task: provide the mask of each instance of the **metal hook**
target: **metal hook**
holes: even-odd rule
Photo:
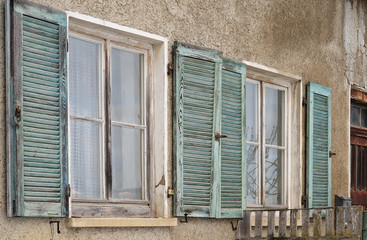
[[[238,224],[238,220],[237,223],[237,227],[234,227],[234,225],[232,221],[231,222],[232,230],[235,231],[237,230]]]
[[[186,213],[183,215],[185,216],[185,220],[184,221],[180,220],[181,223],[188,223],[188,217],[187,219],[188,214]]]
[[[58,224],[57,225],[57,233],[60,234],[61,233],[60,230],[59,221],[50,221],[50,223],[49,221],[50,225],[54,223]]]

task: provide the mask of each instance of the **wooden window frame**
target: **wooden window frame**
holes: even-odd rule
[[[246,204],[250,208],[286,208],[287,206],[286,200],[287,192],[287,181],[285,180],[287,176],[288,156],[288,113],[288,103],[287,101],[289,89],[289,85],[285,83],[286,84],[276,84],[251,78],[247,78],[247,82],[255,84],[258,86],[257,103],[257,112],[258,118],[257,129],[258,141],[256,142],[246,141],[246,144],[253,145],[258,147],[258,155],[260,166],[258,171],[260,183],[258,188],[259,194],[259,202],[255,204]],[[284,122],[283,131],[284,141],[282,146],[278,146],[267,144],[265,142],[265,90],[266,86],[270,88],[284,91],[284,110],[283,117]],[[281,171],[283,171],[281,183],[282,194],[283,203],[278,205],[272,205],[266,204],[265,197],[265,152],[266,148],[270,148],[274,149],[283,150],[284,154],[283,162]]]
[[[302,151],[303,147],[302,130],[302,97],[303,93],[302,78],[299,76],[268,67],[257,63],[247,61],[243,61],[246,65],[247,72],[246,73],[247,79],[253,79],[253,80],[280,86],[288,89],[286,96],[287,100],[286,105],[287,105],[286,109],[287,113],[286,118],[287,126],[285,129],[287,135],[286,142],[287,149],[285,152],[287,164],[284,167],[284,205],[280,205],[276,206],[272,205],[254,205],[248,204],[247,209],[256,209],[289,208],[301,208],[301,199],[304,183],[302,180],[303,172],[302,174],[303,165],[302,161],[304,152]]]
[[[151,151],[153,147],[152,134],[153,125],[151,121],[153,96],[152,80],[152,61],[153,47],[151,44],[136,40],[132,38],[117,34],[107,28],[103,31],[94,29],[79,23],[70,22],[69,25],[69,35],[81,39],[94,39],[94,41],[102,42],[102,58],[101,67],[102,71],[101,82],[101,98],[102,117],[104,125],[102,140],[102,150],[103,154],[102,165],[104,169],[103,176],[104,199],[75,199],[71,198],[71,217],[154,217],[154,200],[153,191],[154,187],[153,182],[153,161]],[[134,128],[139,128],[144,127],[144,137],[142,168],[142,191],[144,192],[142,200],[112,200],[112,156],[111,132],[113,123],[111,117],[111,108],[110,104],[111,98],[111,54],[112,48],[122,49],[143,54],[143,68],[144,74],[142,78],[142,92],[144,120],[143,124],[138,126],[135,124],[122,124]],[[75,117],[69,114],[70,119]]]

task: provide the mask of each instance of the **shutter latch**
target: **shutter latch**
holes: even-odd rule
[[[331,151],[329,151],[329,155],[330,159],[331,157],[336,155],[337,154]]]
[[[225,138],[228,136],[226,135],[222,135],[217,132],[215,132],[215,141],[218,141],[219,143],[220,138]]]
[[[22,121],[21,120],[21,106],[17,105],[15,107],[15,116],[18,122]]]

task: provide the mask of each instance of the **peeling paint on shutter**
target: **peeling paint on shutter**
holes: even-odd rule
[[[246,102],[245,93],[246,66],[242,63],[227,59],[223,59],[222,82],[222,99],[221,122],[221,134],[228,137],[220,139],[220,167],[221,171],[220,202],[218,211],[219,217],[228,218],[241,218],[246,205],[245,193],[246,177],[246,149],[245,128],[246,124],[245,109]]]
[[[218,145],[214,141],[214,133],[220,123],[214,118],[219,117],[215,113],[218,98],[217,87],[220,68],[220,57],[221,52],[207,49],[202,49],[189,45],[176,42],[174,48],[174,57],[175,61],[174,76],[175,89],[174,94],[174,100],[175,104],[173,125],[174,127],[174,159],[175,166],[174,181],[175,195],[174,209],[175,216],[183,216],[187,213],[189,217],[214,217],[215,212],[216,184],[214,174],[216,168],[215,164],[215,160],[218,156]]]
[[[13,41],[12,45],[13,53],[12,65],[14,73],[13,77],[14,95],[14,108],[20,107],[20,117],[14,116],[15,140],[15,163],[17,167],[14,179],[15,183],[16,201],[15,205],[16,211],[15,216],[46,217],[68,217],[67,166],[67,105],[66,82],[66,51],[67,19],[65,13],[60,12],[34,4],[17,2],[14,4],[13,23]]]
[[[309,203],[308,208],[314,208],[331,207],[331,162],[329,156],[329,152],[331,149],[331,91],[329,88],[313,83],[308,83],[307,87],[307,115],[308,119],[307,124],[307,191]]]

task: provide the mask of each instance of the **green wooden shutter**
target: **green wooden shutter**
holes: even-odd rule
[[[68,201],[67,138],[67,92],[66,69],[67,19],[66,14],[41,6],[22,1],[14,1],[12,8],[12,34],[13,40],[11,44],[12,58],[12,108],[11,124],[14,135],[12,161],[16,169],[13,176],[14,198],[14,216],[42,217],[68,217]],[[16,109],[19,109],[20,117],[15,115]]]
[[[308,83],[307,88],[307,170],[307,180],[308,208],[314,208],[331,207],[331,164],[329,156],[329,152],[331,149],[331,91],[329,88],[313,83]]]
[[[217,182],[214,175],[218,168],[218,143],[214,141],[214,133],[219,130],[218,112],[218,89],[221,67],[221,52],[176,42],[174,46],[174,104],[173,124],[174,140],[174,187],[175,191],[174,202],[174,215],[183,217],[186,213],[189,217],[215,217]]]
[[[246,104],[245,90],[246,68],[245,64],[227,59],[223,59],[222,82],[221,134],[228,137],[220,139],[220,174],[219,201],[218,217],[229,218],[241,218],[246,207],[246,141],[245,137],[246,117],[246,112],[245,108]]]

